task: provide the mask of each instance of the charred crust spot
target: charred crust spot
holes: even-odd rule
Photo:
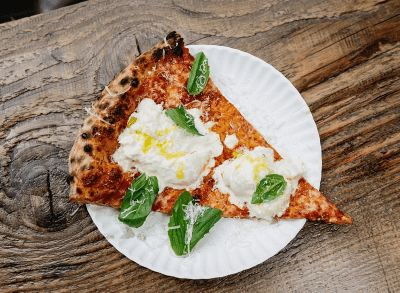
[[[114,124],[115,123],[115,119],[112,117],[106,117],[105,120],[109,120],[107,121],[111,124]]]
[[[201,200],[200,195],[197,195],[197,194],[193,196],[194,203],[195,202],[200,202],[200,198]]]
[[[73,157],[74,158],[70,158],[70,162],[71,164],[75,163],[75,158]]]
[[[160,60],[161,56],[162,58],[163,53],[163,49],[159,48],[157,49],[153,52],[153,55],[156,61]]]
[[[109,106],[109,102],[105,102],[105,103],[99,105],[98,108],[100,109],[104,109],[108,107]]]
[[[92,149],[92,146],[90,144],[86,144],[84,147],[84,151],[87,153],[91,153]]]
[[[110,128],[107,128],[107,134],[110,135],[115,131],[112,127],[108,127]]]
[[[133,78],[131,82],[131,86],[135,88],[138,87],[139,83],[139,82],[138,78],[134,77],[136,78]]]
[[[128,110],[128,106],[123,104],[121,104],[119,105],[111,111],[111,113],[112,115],[120,118],[125,117],[125,111]]]
[[[125,101],[128,100],[128,96],[127,93],[124,93],[121,97],[121,99]],[[132,99],[134,97],[132,94]]]
[[[94,196],[94,192],[90,192],[90,196],[93,197]]]
[[[137,64],[140,64],[146,61],[146,58],[145,57],[141,57],[137,59]]]
[[[173,51],[174,55],[176,55],[178,57],[182,57],[183,55],[183,49],[181,47],[177,47],[174,49],[174,53]]]
[[[176,36],[176,31],[171,31],[171,32],[167,34],[166,39],[167,40],[168,40]]]
[[[183,50],[181,46],[181,43],[183,39],[181,37],[178,41],[178,45],[173,49],[173,54],[177,56],[178,57],[182,57],[183,55]]]
[[[98,131],[98,127],[96,126],[95,125],[92,129],[92,135],[94,136]]]
[[[74,181],[74,175],[73,174],[69,174],[66,179],[67,183],[69,184]]]
[[[77,192],[78,194],[82,194],[82,190],[79,188],[77,188]]]
[[[81,137],[84,139],[86,139],[90,136],[86,133],[82,133]]]
[[[129,81],[129,79],[127,78],[122,78],[120,82],[120,83],[122,86],[128,83]]]
[[[87,169],[88,169],[87,165],[84,165],[80,168],[82,172],[86,170]]]

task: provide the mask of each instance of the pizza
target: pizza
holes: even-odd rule
[[[159,43],[147,52],[141,55],[115,77],[87,111],[87,116],[80,128],[69,158],[70,201],[82,204],[93,204],[119,208],[129,187],[143,173],[158,176],[160,183],[160,188],[152,207],[153,211],[170,213],[180,194],[187,189],[200,205],[209,206],[223,211],[222,217],[239,218],[261,218],[296,219],[301,218],[332,223],[352,223],[351,217],[343,213],[303,177],[305,172],[301,162],[280,155],[221,93],[210,78],[203,80],[205,87],[199,94],[189,94],[187,86],[194,59],[184,44],[183,38],[175,32],[171,32]],[[192,117],[199,135],[193,135],[175,125],[168,117],[168,110],[182,107]],[[249,195],[253,194],[255,189],[272,183],[275,188],[282,188],[283,181],[285,186],[283,195],[266,203],[250,204]]]

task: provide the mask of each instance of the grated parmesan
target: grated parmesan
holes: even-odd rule
[[[122,94],[126,93],[131,87],[131,86],[123,92],[118,93],[114,94],[112,94],[108,87],[109,86],[105,86],[105,88],[108,93],[111,97],[115,97]]]
[[[72,212],[70,216],[72,217],[73,216],[77,213],[81,206],[79,206],[76,210]]]
[[[136,204],[143,204],[146,200],[146,198],[145,198],[141,200],[134,201],[132,197],[130,200],[130,206],[129,208],[124,210],[125,211],[121,211],[121,217],[124,218],[125,218],[132,213],[136,211],[134,208]]]
[[[109,125],[113,125],[111,124],[98,116],[97,114],[91,112],[90,110],[91,108],[86,107],[83,109],[85,109],[87,113],[93,116],[103,122]],[[92,107],[93,109],[93,105],[92,103]]]
[[[184,220],[189,220],[185,236],[185,243],[188,247],[187,255],[188,254],[190,254],[190,244],[192,237],[194,224],[195,224],[198,217],[203,215],[205,210],[209,207],[205,207],[201,206],[197,203],[193,204],[192,200],[191,202],[190,202],[186,205],[182,205],[183,208],[182,208],[185,214]]]

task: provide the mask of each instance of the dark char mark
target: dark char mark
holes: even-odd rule
[[[168,39],[175,37],[176,33],[176,31],[171,31],[173,32],[168,33],[166,37],[166,40],[170,40]]]
[[[135,88],[138,87],[139,83],[139,82],[138,78],[135,77],[131,82],[131,86]]]
[[[125,111],[128,110],[128,106],[124,104],[121,104],[119,105],[111,111],[111,115],[118,118],[123,118],[125,115]]]
[[[66,179],[68,185],[69,184],[71,184],[69,183],[74,181],[74,175],[73,174],[69,174]]]
[[[92,149],[92,146],[89,144],[88,144],[84,146],[84,151],[87,153],[91,153]]]
[[[129,79],[127,78],[122,78],[120,82],[120,83],[122,86],[128,83],[129,81]]]
[[[109,102],[105,102],[105,103],[99,105],[98,108],[104,110],[102,109],[106,109],[109,105]]]
[[[105,120],[108,120],[110,124],[114,124],[115,123],[115,119],[112,117],[106,117]]]
[[[160,48],[156,49],[153,53],[153,57],[154,57],[156,61],[160,60],[161,56],[162,58],[163,53],[163,49]]]
[[[95,125],[92,129],[92,135],[94,136],[98,131],[98,127],[96,126]]]
[[[183,40],[182,38],[181,38],[177,40],[178,45],[174,48],[173,53],[175,55],[178,57],[182,57],[183,55],[183,50],[181,46],[181,44]]]

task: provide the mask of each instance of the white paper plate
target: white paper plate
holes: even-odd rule
[[[88,205],[87,210],[100,231],[116,249],[135,262],[154,271],[181,278],[198,279],[205,279],[225,276],[250,268],[263,262],[277,253],[293,239],[304,225],[305,220],[280,220],[278,224],[268,226],[264,221],[231,219],[221,219],[197,245],[188,258],[177,258],[170,247],[167,231],[168,215],[152,212],[142,227],[138,229],[130,228],[117,220],[118,209]],[[294,86],[278,71],[260,59],[241,51],[225,47],[204,45],[188,46],[192,55],[203,51],[209,59],[211,77],[220,90],[240,111],[244,116],[266,139],[279,153],[288,152],[292,156],[297,156],[305,163],[309,170],[305,177],[314,187],[319,188],[322,164],[320,140],[316,126],[308,107]]]

